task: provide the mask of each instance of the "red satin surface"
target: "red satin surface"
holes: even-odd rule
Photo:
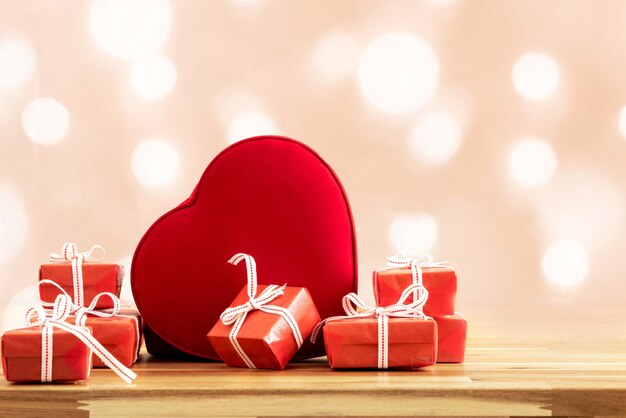
[[[323,329],[325,345],[330,368],[377,368],[378,362],[378,324],[376,318],[359,318],[357,319],[345,319],[327,322]],[[417,369],[435,364],[437,353],[437,324],[431,319],[389,318],[388,336],[389,340],[388,351],[388,362],[389,368],[396,368]]]
[[[40,326],[7,331],[2,337],[2,366],[5,379],[12,382],[39,382],[41,378],[42,335]],[[86,379],[89,375],[91,367],[91,351],[74,335],[63,330],[53,329],[53,348],[52,381],[77,381]]]
[[[424,287],[429,291],[429,296],[424,308],[424,314],[431,316],[453,315],[455,311],[455,302],[457,287],[457,278],[454,270],[450,268],[430,268],[426,267],[422,269]],[[395,269],[383,269],[374,271],[373,276],[373,283],[375,298],[378,306],[387,306],[396,303],[404,290],[412,283],[412,277],[410,267]]]
[[[84,262],[82,266],[83,276],[84,302],[85,306],[89,305],[96,295],[103,292],[110,292],[119,297],[124,273],[122,266],[114,264],[91,262]],[[46,279],[52,280],[60,286],[73,298],[73,279],[72,266],[70,262],[64,262],[60,263],[54,263],[42,264],[39,271],[39,280]],[[56,297],[61,291],[54,286],[46,283],[39,286],[40,296],[45,302],[54,302]],[[105,309],[113,307],[113,302],[108,298],[99,298],[97,305],[97,309]]]
[[[132,286],[135,300],[145,322],[158,338],[146,337],[148,349],[152,353],[151,341],[160,341],[192,355],[214,359],[219,358],[206,338],[208,332],[245,284],[246,276],[227,262],[234,253],[243,252],[253,255],[256,259],[260,284],[287,283],[291,286],[308,288],[321,317],[342,314],[341,297],[357,288],[356,246],[351,212],[344,190],[331,168],[310,148],[294,140],[280,137],[257,137],[236,143],[218,155],[207,168],[190,198],[155,222],[142,239],[135,252],[132,268]],[[323,355],[323,343],[313,347],[308,341],[297,354],[299,358]]]
[[[460,363],[464,362],[466,344],[467,328],[467,322],[464,316],[460,313],[448,316],[432,317],[438,324],[439,345],[437,359],[437,363]]]
[[[275,315],[260,311],[253,311],[248,314],[244,323],[238,333],[237,340],[244,351],[257,368],[278,369],[283,369],[295,354],[298,348],[291,329],[281,316]],[[306,288],[286,287],[284,295],[273,300],[268,304],[287,308],[292,314],[305,341],[316,324],[320,321],[320,317],[309,293]],[[229,338],[232,326],[227,326],[218,320],[206,337],[222,360],[230,367],[248,367],[236,352]],[[245,287],[230,306],[236,306],[244,304],[249,300]],[[262,292],[268,286],[259,286],[258,293]]]

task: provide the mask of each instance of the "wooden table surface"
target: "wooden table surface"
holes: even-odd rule
[[[199,362],[180,362],[157,359],[145,354],[134,367],[139,377],[133,385],[127,385],[108,370],[94,370],[89,380],[79,384],[44,384],[22,385],[0,383],[0,417],[17,413],[33,416],[205,416],[338,415],[543,416],[626,416],[626,317],[625,312],[588,315],[553,317],[548,322],[539,315],[533,318],[523,315],[506,321],[494,314],[469,315],[470,331],[466,364],[440,364],[417,372],[335,371],[328,369],[324,358],[294,364],[284,371],[232,369],[219,363]]]

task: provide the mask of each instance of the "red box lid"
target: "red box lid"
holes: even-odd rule
[[[227,262],[233,254],[243,252],[255,256],[260,284],[285,284],[308,289],[322,318],[342,314],[341,298],[346,294],[357,290],[357,264],[355,235],[351,210],[344,190],[336,175],[324,160],[306,145],[284,137],[268,136],[251,138],[232,145],[218,155],[207,168],[189,199],[157,220],[144,235],[135,252],[131,272],[131,280],[135,300],[145,322],[157,336],[186,353],[206,358],[219,359],[205,336],[246,282],[246,276]],[[321,340],[315,347],[307,342],[296,355],[301,358],[323,355],[324,349]]]
[[[2,355],[5,357],[33,357],[40,358],[42,354],[42,328],[37,326],[24,328],[9,330],[4,333],[2,337]],[[90,349],[72,333],[59,329],[54,328],[53,332],[54,346],[53,357],[64,356],[83,356]]]
[[[92,286],[96,287],[101,291],[109,291],[113,288],[120,289],[124,275],[124,267],[116,264],[93,261],[84,261],[82,265],[84,280],[84,286],[88,287]],[[73,278],[71,262],[59,262],[57,263],[45,263],[40,266],[39,276],[39,280],[46,279],[56,282],[59,286],[73,288]]]
[[[377,345],[378,341],[378,322],[377,318],[356,318],[352,319],[345,319],[330,321],[324,326],[324,333],[333,333],[333,342],[337,343],[339,340],[342,345],[359,345],[368,344]],[[425,342],[431,343],[436,340],[437,332],[437,323],[432,319],[408,318],[396,318],[390,317],[388,329],[389,345],[398,344],[420,343]]]

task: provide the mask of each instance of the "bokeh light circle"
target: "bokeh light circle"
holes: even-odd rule
[[[424,213],[414,213],[410,214],[400,214],[395,216],[390,225],[389,230],[389,237],[392,245],[397,252],[402,252],[408,254],[415,255],[430,251],[435,244],[437,237],[437,225],[435,220],[430,214]]]
[[[535,187],[543,185],[549,182],[554,176],[557,166],[557,157],[551,146],[546,142],[540,139],[532,138],[521,141],[515,146],[510,154],[509,163],[510,172],[514,180],[526,187]]]
[[[156,188],[164,186],[171,182],[177,173],[178,167],[178,154],[176,150],[168,141],[161,139],[150,139],[142,142],[134,150],[132,158],[132,171],[141,184],[149,187]]]
[[[582,245],[577,242],[568,240],[562,240],[554,243],[548,247],[544,254],[542,262],[543,272],[550,283],[562,287],[573,287],[579,284],[584,280],[588,273],[589,267],[589,258],[586,250]]]
[[[10,89],[19,87],[32,79],[36,68],[37,60],[36,54],[30,44],[21,39],[14,38],[0,39],[0,88]]]
[[[159,53],[155,53],[142,56],[133,62],[131,69],[130,78],[132,89],[140,97],[147,100],[158,100],[164,98],[172,92],[176,84],[177,75],[175,66],[169,58]]]
[[[431,48],[423,40],[416,36],[408,33],[392,33],[377,38],[368,45],[360,60],[358,71],[358,81],[362,92],[369,103],[373,106],[381,110],[392,113],[406,113],[414,111],[420,107],[432,97],[437,88],[439,73],[437,57]]]
[[[233,143],[243,139],[255,136],[277,134],[277,129],[275,123],[264,113],[258,110],[247,110],[233,116],[228,123],[227,130],[227,138],[229,143]]]
[[[583,166],[576,164],[561,167],[555,177],[530,200],[536,211],[538,232],[543,235],[545,242],[552,242],[567,237],[580,243],[588,250],[600,253],[610,251],[616,246],[615,239],[621,237],[626,216],[626,203],[621,185],[604,173],[602,166]]]
[[[410,135],[410,149],[414,157],[422,163],[435,165],[444,163],[450,160],[456,153],[460,145],[462,137],[462,128],[458,121],[449,114],[441,112],[434,112],[425,115],[419,120],[413,128]]]
[[[317,71],[325,78],[332,81],[337,81],[346,78],[352,73],[356,66],[358,59],[358,44],[354,37],[350,33],[340,30],[334,30],[323,36],[316,44],[313,59],[314,65]]]
[[[47,97],[43,97],[32,100],[23,110],[21,119],[22,127],[27,137],[34,142],[43,145],[52,145],[57,143],[63,139],[69,131],[70,119],[69,113],[63,104],[55,99]]]
[[[169,34],[171,13],[169,4],[167,0],[94,0],[91,10],[90,21],[92,32],[98,44],[107,52],[116,57],[127,59],[133,59],[145,53],[155,51],[163,45]]]
[[[557,65],[551,57],[542,53],[534,52],[530,52],[520,57],[513,66],[512,77],[515,90],[524,98],[530,101],[537,101],[545,99],[554,93],[557,87],[559,80],[559,73]]]

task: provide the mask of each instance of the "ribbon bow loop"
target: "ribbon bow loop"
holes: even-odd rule
[[[86,260],[93,259],[98,259],[103,257],[106,252],[102,246],[98,244],[93,245],[88,251],[83,252],[79,252],[76,244],[71,242],[63,244],[62,248],[61,253],[51,253],[49,257],[51,262],[58,262],[71,261],[77,258],[82,258]],[[94,257],[93,254],[96,250],[100,250],[102,253],[102,255],[98,257]]]
[[[69,314],[74,314],[76,318],[75,323],[80,326],[84,326],[88,315],[92,315],[100,317],[112,317],[118,315],[121,308],[121,303],[119,299],[115,294],[108,292],[103,292],[96,295],[88,307],[80,306],[72,302],[72,299],[63,288],[53,281],[48,279],[39,280],[38,287],[44,284],[56,287],[60,293],[58,296],[64,296],[64,299],[68,306]],[[100,299],[104,297],[110,298],[113,303],[113,308],[107,311],[101,311],[96,308]],[[54,309],[58,301],[52,303],[43,301],[38,295],[38,301],[42,308],[49,308]],[[35,312],[36,308],[30,308]]]
[[[386,266],[390,268],[399,268],[412,266],[423,267],[452,267],[448,262],[435,262],[434,258],[431,254],[425,253],[413,258],[410,257],[403,253],[399,253],[397,254],[386,258]]]
[[[46,310],[43,306],[39,305],[30,308],[26,311],[25,318],[26,325],[31,326],[46,326],[51,322],[64,321],[68,318],[72,311],[73,304],[70,297],[66,294],[58,294],[54,303],[48,304],[53,308],[50,310]]]
[[[236,253],[228,262],[233,265],[236,265],[244,259],[246,263],[247,279],[247,286],[246,288],[248,299],[245,303],[225,309],[220,316],[222,323],[227,326],[232,326],[229,336],[232,345],[239,356],[249,368],[257,368],[238,343],[237,335],[245,320],[248,314],[253,311],[261,311],[267,313],[281,316],[292,330],[298,349],[303,343],[303,339],[296,320],[291,312],[284,307],[268,304],[285,293],[286,284],[281,286],[275,285],[269,285],[257,296],[258,287],[257,278],[256,263],[253,257],[244,253]]]
[[[72,271],[74,298],[74,303],[80,307],[84,307],[84,290],[82,265],[84,260],[89,260],[103,257],[106,252],[103,247],[97,244],[93,245],[87,252],[79,252],[75,243],[68,242],[63,244],[62,250],[60,254],[56,253],[50,253],[49,261],[53,263],[64,262],[71,262],[72,266]],[[103,254],[99,257],[94,257],[93,254],[96,250],[101,250]]]

